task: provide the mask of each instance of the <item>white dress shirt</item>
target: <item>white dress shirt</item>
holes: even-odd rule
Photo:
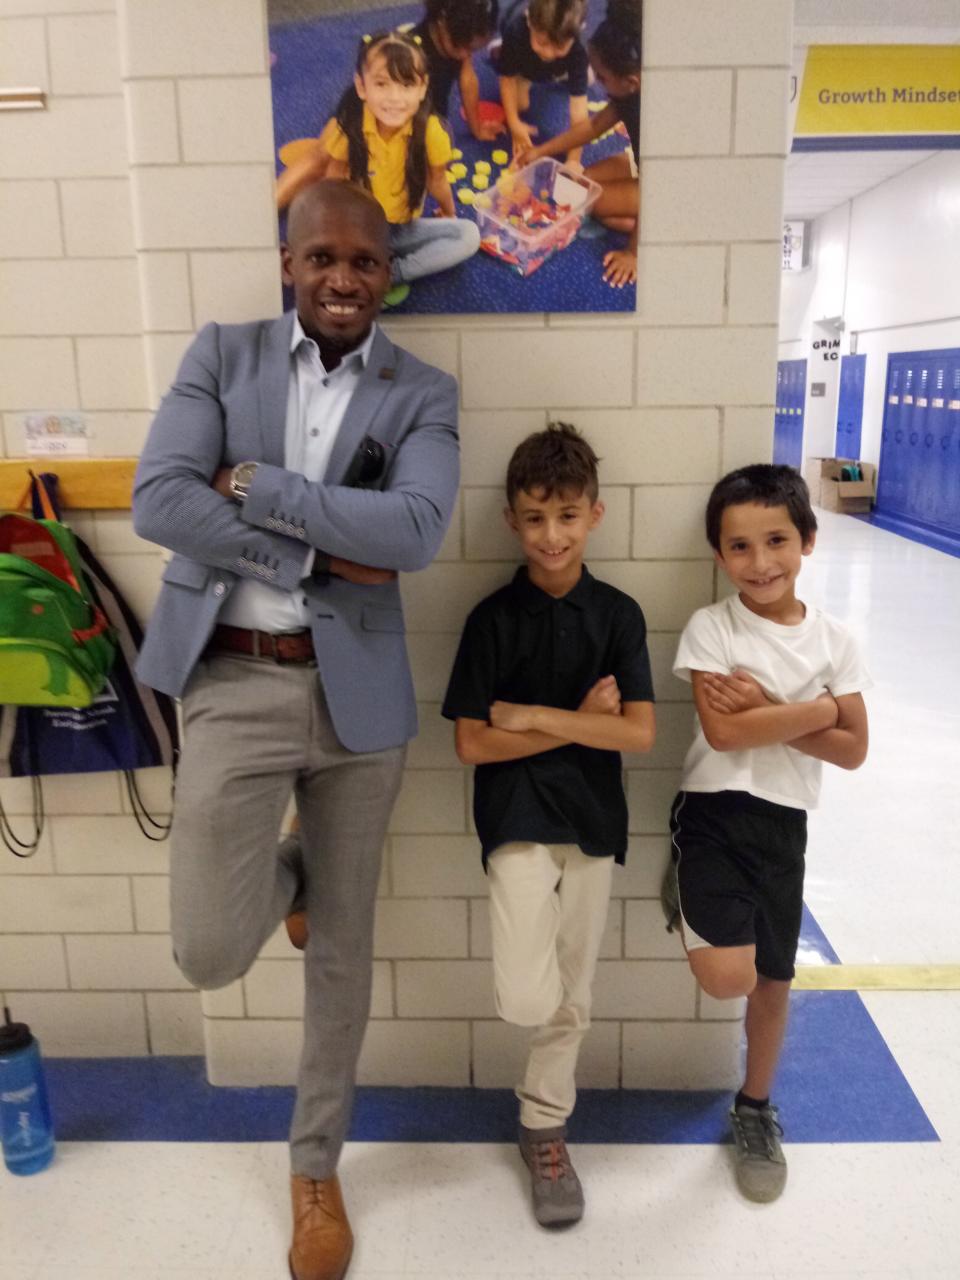
[[[316,342],[305,334],[299,319],[295,314],[292,336],[285,432],[284,467],[318,483],[323,479],[332,449],[357,382],[367,362],[376,329],[375,324],[365,341],[353,351],[329,374],[324,368]],[[306,598],[301,591],[288,592],[258,581],[244,580],[236,585],[218,619],[221,623],[274,633],[308,629],[310,621]],[[315,549],[309,548],[303,577],[308,577]]]

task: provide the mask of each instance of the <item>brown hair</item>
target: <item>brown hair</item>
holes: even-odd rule
[[[599,490],[597,469],[598,458],[591,446],[574,426],[558,421],[549,425],[546,430],[530,435],[517,446],[508,465],[506,483],[507,500],[512,509],[518,493],[541,494],[547,499],[554,494],[585,494],[591,503],[596,502]]]
[[[586,0],[530,0],[527,10],[527,16],[530,27],[542,33],[555,45],[561,45],[572,39],[576,39],[580,34],[586,14]]]

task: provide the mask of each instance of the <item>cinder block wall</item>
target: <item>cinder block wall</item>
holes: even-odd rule
[[[388,839],[377,919],[375,988],[360,1077],[367,1083],[511,1085],[515,1080],[525,1037],[497,1021],[492,1003],[486,894],[470,817],[470,776],[457,762],[439,704],[461,624],[471,605],[512,573],[515,551],[500,522],[502,473],[514,443],[556,416],[587,430],[601,456],[607,516],[591,547],[592,570],[637,597],[647,614],[658,695],[659,742],[652,757],[627,759],[632,834],[628,866],[617,875],[580,1079],[587,1086],[702,1087],[729,1083],[736,1076],[740,1009],[698,997],[676,940],[664,932],[655,895],[667,854],[666,818],[692,722],[688,690],[669,673],[678,631],[692,610],[713,598],[717,583],[700,529],[709,485],[727,468],[770,456],[775,375],[780,232],[792,0],[646,0],[640,281],[637,315],[394,318],[386,326],[396,341],[459,377],[462,397],[463,491],[450,533],[435,566],[403,583],[422,724]],[[39,83],[51,93],[48,112],[6,116],[0,136],[0,401],[7,456],[24,452],[19,414],[28,409],[84,409],[99,455],[139,452],[151,414],[196,326],[273,313],[278,307],[266,18],[255,0],[0,0],[0,66],[5,83]],[[300,1044],[301,965],[277,936],[241,984],[201,997],[187,987],[169,956],[166,848],[141,838],[113,774],[46,780],[48,826],[39,855],[24,863],[0,851],[0,991],[36,1029],[50,1054],[205,1053],[215,1082],[291,1081]],[[129,513],[77,514],[73,521],[103,557],[142,617],[148,616],[164,557],[132,534]],[[29,808],[27,785],[6,780],[0,794],[14,822]],[[157,810],[170,804],[165,778],[147,771],[140,782]]]

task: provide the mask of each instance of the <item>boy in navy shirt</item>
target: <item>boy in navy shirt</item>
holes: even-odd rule
[[[583,1213],[583,1193],[565,1145],[566,1121],[576,1102],[574,1075],[579,1046],[589,1026],[592,981],[607,916],[613,863],[623,863],[627,844],[627,812],[619,752],[649,752],[655,736],[653,698],[643,614],[632,597],[592,577],[582,562],[588,535],[601,521],[596,454],[574,428],[559,423],[522,441],[508,465],[506,517],[527,558],[510,583],[480,603],[467,620],[442,712],[456,723],[456,747],[460,759],[475,766],[474,814],[489,882],[496,1004],[505,1021],[534,1028],[520,1099],[519,1146],[530,1171],[535,1217],[545,1227],[577,1221]]]
[[[505,13],[502,23],[502,43],[496,60],[502,103],[515,154],[530,149],[537,129],[523,122],[521,117],[529,108],[531,82],[563,83],[570,97],[570,127],[588,119],[587,95],[589,66],[586,52],[580,37],[586,11],[586,0],[517,0]],[[568,153],[568,162],[579,161],[580,147]]]

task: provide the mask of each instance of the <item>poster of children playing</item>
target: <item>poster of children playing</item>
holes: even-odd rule
[[[438,0],[370,6],[358,0],[268,0],[279,217],[300,189],[320,177],[348,179],[368,187],[384,208],[390,227],[394,279],[385,305],[398,314],[635,311],[636,255],[640,198],[638,177],[642,0]]]

